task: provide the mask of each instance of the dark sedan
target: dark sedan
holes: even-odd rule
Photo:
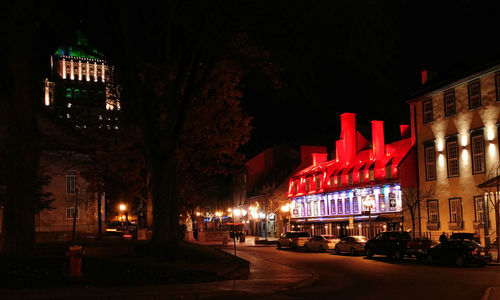
[[[451,241],[446,241],[436,246],[429,249],[427,253],[427,263],[444,263],[456,265],[457,267],[461,267],[467,264],[476,264],[482,266],[491,261],[492,259],[491,253],[479,244],[473,241],[463,240],[449,240]]]

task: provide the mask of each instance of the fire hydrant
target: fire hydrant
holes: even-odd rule
[[[83,246],[74,245],[76,246],[70,246],[67,255],[69,258],[69,276],[81,276],[81,272],[82,258],[84,253],[82,247]]]

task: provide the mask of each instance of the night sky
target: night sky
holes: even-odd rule
[[[267,146],[282,143],[297,145],[303,144],[332,146],[340,133],[340,114],[344,112],[357,112],[357,127],[370,133],[370,119],[384,120],[386,138],[389,142],[399,137],[398,124],[409,124],[409,108],[405,102],[411,93],[420,88],[420,70],[429,69],[430,80],[437,81],[468,72],[478,66],[487,64],[500,58],[500,42],[497,37],[499,28],[496,17],[500,5],[461,1],[333,1],[300,3],[291,1],[287,6],[259,7],[271,28],[263,34],[262,40],[284,69],[283,76],[287,87],[275,89],[258,78],[249,76],[245,93],[244,106],[254,118],[254,128],[252,140],[243,148],[250,157]]]
[[[325,145],[331,149],[340,132],[340,114],[344,112],[356,112],[358,129],[370,139],[370,120],[384,120],[387,142],[397,139],[399,134],[398,124],[409,124],[408,95],[420,87],[420,71],[427,68],[431,80],[438,81],[498,60],[500,52],[497,15],[500,10],[500,1],[365,1],[261,1],[221,2],[242,7],[245,15],[241,22],[252,23],[248,33],[250,41],[270,54],[270,59],[282,70],[277,74],[284,86],[277,89],[270,80],[255,70],[247,70],[244,79],[245,88],[243,102],[244,109],[253,117],[253,129],[251,141],[241,148],[248,158],[274,144],[305,145]],[[97,47],[105,44],[109,46],[116,35],[110,15],[116,12],[95,8],[100,2],[84,2],[68,10],[80,12],[79,16],[68,21],[80,19],[79,27],[89,34],[89,40],[94,41]],[[136,47],[142,56],[153,50],[153,46],[147,46],[147,32],[138,32],[146,40]],[[144,9],[142,19],[153,27],[159,22],[153,14]],[[64,35],[75,28],[58,28],[59,35]],[[116,50],[103,48],[104,53]],[[196,1],[187,1],[193,6]]]

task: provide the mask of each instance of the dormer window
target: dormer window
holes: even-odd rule
[[[310,190],[310,178],[306,178],[305,188],[305,192],[308,193]]]
[[[375,174],[374,169],[373,167],[369,169],[369,180],[371,181],[375,181]]]
[[[388,179],[392,178],[392,166],[389,164],[385,166],[385,178]]]
[[[316,190],[319,190],[320,188],[320,176],[316,176],[315,180],[316,186]]]
[[[337,187],[340,187],[342,184],[341,175],[337,175]]]
[[[348,184],[351,185],[353,184],[353,174],[352,172],[348,174]]]

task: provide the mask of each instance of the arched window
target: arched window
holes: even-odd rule
[[[72,91],[69,87],[67,90],[66,88],[66,98],[72,98]]]
[[[83,100],[87,100],[88,98],[88,94],[87,90],[82,90],[82,98]]]
[[[79,89],[75,89],[73,93],[74,97],[74,99],[79,99],[80,97],[80,93]]]

